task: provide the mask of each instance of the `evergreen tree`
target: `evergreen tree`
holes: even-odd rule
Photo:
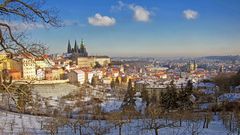
[[[191,109],[189,108],[191,108],[193,103],[192,102],[190,99],[191,94],[192,96],[193,90],[193,84],[191,80],[190,79],[187,83],[187,84],[184,90],[180,91],[178,95],[178,105],[181,110]]]
[[[136,111],[135,108],[136,104],[135,103],[135,97],[134,99],[135,92],[132,86],[132,82],[130,78],[128,84],[127,93],[125,95],[122,105],[123,110],[124,110],[128,109],[126,110]]]
[[[91,81],[91,85],[94,87],[96,87],[96,82],[97,84],[96,79],[96,78],[97,77],[93,76]]]
[[[131,79],[129,79],[128,84],[127,90],[131,91],[133,88],[132,87],[132,83]]]
[[[187,94],[192,94],[193,88],[193,84],[191,80],[188,80],[185,90],[186,90]]]
[[[235,87],[236,86],[240,85],[240,68],[238,72],[235,76],[235,81],[234,79],[235,83]]]
[[[143,102],[146,102],[146,107],[148,107],[150,103],[149,101],[148,92],[146,89],[146,84],[143,84],[143,88],[141,92],[141,95]]]
[[[165,109],[170,110],[178,108],[178,104],[177,103],[178,99],[177,95],[178,97],[177,93],[176,88],[173,82],[173,79],[167,87],[166,90],[167,90],[166,93],[162,93],[161,98],[161,102],[165,108]]]
[[[129,79],[128,84],[127,92],[131,98],[132,97],[135,95],[135,92],[132,86],[132,81],[133,80]]]
[[[119,78],[118,76],[115,81],[115,83],[118,87],[120,83]]]
[[[115,82],[113,78],[110,84],[112,90],[113,89],[115,88]]]
[[[101,68],[102,66],[99,62],[95,62],[94,68]]]

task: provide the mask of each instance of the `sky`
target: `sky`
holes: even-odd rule
[[[49,53],[61,53],[66,52],[68,40],[70,40],[73,47],[75,39],[79,45],[82,38],[84,40],[87,50],[90,55],[129,56],[155,56],[159,57],[164,56],[170,57],[187,56],[227,55],[238,55],[240,52],[240,0],[152,0],[124,0],[120,1],[114,0],[50,0],[45,3],[45,7],[58,10],[58,14],[62,21],[65,27],[55,28],[46,28],[40,27],[29,30],[30,36],[33,40],[42,42],[47,44],[50,49]]]

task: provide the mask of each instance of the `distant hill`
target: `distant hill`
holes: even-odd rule
[[[234,55],[230,55],[228,56],[206,56],[201,58],[203,58],[211,60],[223,60],[226,61],[224,60],[231,61],[236,60],[240,60],[240,56],[238,55],[232,56]]]

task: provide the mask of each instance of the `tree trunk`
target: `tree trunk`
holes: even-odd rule
[[[5,94],[3,92],[2,94],[2,102],[5,103],[4,98]]]
[[[206,128],[208,128],[209,127],[210,119],[207,119]]]
[[[41,126],[41,131],[43,128],[43,121],[40,122]]]
[[[51,130],[51,135],[54,135],[55,134],[53,130]]]
[[[9,98],[11,97],[7,96],[7,100],[8,110],[12,111],[11,110],[10,103],[10,99]]]
[[[158,129],[154,129],[155,131],[155,135],[158,135]]]
[[[206,116],[204,116],[203,128],[205,128],[206,122]]]
[[[75,124],[74,126],[74,134],[76,135],[77,130],[77,126]]]
[[[229,127],[230,131],[232,131],[232,113],[230,114]]]
[[[180,128],[182,125],[182,119],[180,117]]]
[[[119,126],[119,135],[121,135],[121,132],[122,126]]]
[[[83,127],[79,126],[79,135],[82,135],[82,128]]]

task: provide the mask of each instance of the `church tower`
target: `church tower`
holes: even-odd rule
[[[87,57],[88,55],[86,48],[85,49],[83,38],[81,41],[79,52],[80,56]]]
[[[74,51],[74,53],[78,53],[78,46],[76,41],[75,39]]]
[[[70,40],[68,40],[68,44],[67,53],[72,53],[72,48],[70,42]]]
[[[193,70],[197,70],[197,64],[195,59],[193,65],[194,66]]]

